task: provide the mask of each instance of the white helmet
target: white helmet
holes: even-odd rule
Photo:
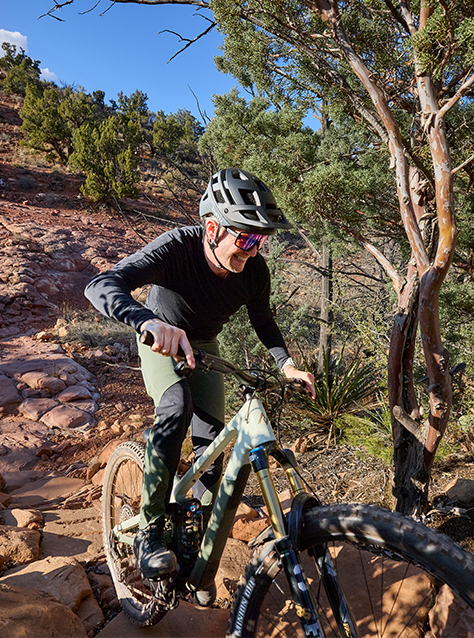
[[[218,172],[213,175],[204,194],[201,199],[199,211],[201,218],[212,214],[222,227],[234,227],[244,231],[270,235],[278,229],[291,229],[291,225],[277,206],[275,199],[267,186],[255,176],[241,169],[235,168],[229,168]]]

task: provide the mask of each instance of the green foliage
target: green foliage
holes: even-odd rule
[[[420,62],[420,72],[432,72],[434,79],[440,79],[444,73],[452,74],[461,62],[466,65],[474,64],[474,7],[463,1],[461,6],[459,0],[452,3],[449,12],[442,4],[433,4],[433,11],[424,28],[420,30],[410,38],[409,44],[416,53]],[[446,57],[442,52],[450,50],[450,56]]]
[[[360,416],[379,405],[378,394],[380,390],[380,383],[371,365],[363,363],[360,357],[348,365],[344,362],[343,351],[337,359],[332,358],[329,352],[324,352],[323,369],[321,376],[315,381],[316,398],[302,397],[300,401],[304,408],[305,412],[311,416],[314,423],[313,429],[322,429],[328,432],[328,441],[333,435],[335,439],[339,429],[343,429],[346,417],[350,415]]]
[[[137,90],[129,97],[121,92],[118,95],[118,104],[117,115],[124,138],[125,144],[138,148],[142,143],[147,141],[151,136],[150,130],[151,126],[150,122],[152,115],[148,109],[147,102],[147,95],[141,91]]]
[[[0,84],[5,92],[10,94],[25,95],[26,88],[29,84],[39,86],[41,85],[40,76],[40,60],[34,60],[25,54],[25,51],[21,48],[17,53],[17,46],[4,42],[1,48],[6,52],[0,59],[0,70],[3,70],[5,76],[3,80],[0,80]]]
[[[73,150],[73,139],[74,131],[87,122],[100,121],[104,116],[103,93],[97,91],[94,97],[88,94],[81,89],[50,87],[43,90],[38,86],[30,84],[26,89],[25,98],[20,114],[23,121],[21,129],[24,136],[23,145],[46,153],[49,160],[53,161],[58,158],[62,164],[66,164]]]
[[[156,152],[160,156],[169,156],[174,154],[183,142],[196,144],[203,131],[202,127],[189,111],[185,110],[180,110],[173,114],[166,115],[162,110],[157,112],[153,127],[153,142]]]
[[[471,374],[474,370],[474,280],[466,278],[460,281],[450,278],[444,285],[440,292],[441,324],[447,348],[451,354],[450,367],[462,362],[467,363]]]
[[[362,447],[372,455],[383,460],[387,465],[391,463],[393,455],[391,419],[390,411],[387,407],[380,411],[372,410],[368,416],[359,416],[348,414],[337,421],[337,426],[343,433],[343,438],[348,444],[358,448]]]
[[[84,194],[96,201],[112,197],[123,197],[137,194],[136,186],[140,179],[138,169],[136,137],[130,136],[126,142],[123,135],[120,135],[119,121],[117,117],[111,116],[96,126],[87,122],[74,132],[73,140],[74,152],[70,158],[70,165],[86,173],[86,180],[84,186],[80,188]]]

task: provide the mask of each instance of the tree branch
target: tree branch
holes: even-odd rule
[[[445,116],[448,111],[459,102],[459,100],[467,94],[474,85],[474,73],[472,73],[470,77],[463,83],[452,98],[448,100],[438,112],[436,116],[436,120],[438,121]],[[471,66],[468,72],[469,73],[473,72],[474,67]]]
[[[206,35],[216,26],[215,22],[209,20],[211,23],[209,27],[204,31],[194,38],[192,40],[187,38],[183,38],[179,33],[166,29],[157,33],[160,34],[168,32],[175,35],[179,38],[181,42],[187,42],[187,44],[173,55],[168,61],[167,63],[171,62],[175,58],[193,44]]]
[[[462,169],[474,160],[474,154],[470,156],[470,157],[457,167],[451,171],[451,174],[454,175],[460,170]]]

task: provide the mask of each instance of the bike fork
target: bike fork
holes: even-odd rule
[[[324,638],[325,635],[319,620],[317,603],[302,566],[298,549],[300,528],[304,509],[309,506],[316,506],[321,503],[304,491],[295,468],[296,462],[291,451],[287,450],[283,453],[269,445],[253,449],[250,454],[250,460],[258,478],[260,486],[271,520],[275,535],[275,547],[287,578],[293,600],[305,637]],[[358,638],[357,629],[338,581],[332,559],[325,546],[310,549],[309,553],[316,562],[321,580],[329,600],[341,638]],[[287,474],[294,496],[292,507],[288,517],[288,525],[285,524],[285,520],[272,478],[269,471],[268,458],[269,451],[281,463]]]
[[[269,468],[268,459],[268,453],[264,445],[250,451],[250,460],[258,479],[276,537],[275,546],[289,583],[292,597],[305,636],[309,638],[324,638],[324,634],[321,628],[317,613],[317,604],[308,583],[300,561],[299,555],[294,546],[293,538],[287,534],[285,520]]]

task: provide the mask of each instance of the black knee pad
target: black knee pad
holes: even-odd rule
[[[172,473],[175,471],[180,455],[181,446],[184,439],[193,414],[193,402],[187,381],[183,379],[174,384],[163,393],[159,404],[155,410],[156,419],[150,434],[151,441],[157,453]]]

